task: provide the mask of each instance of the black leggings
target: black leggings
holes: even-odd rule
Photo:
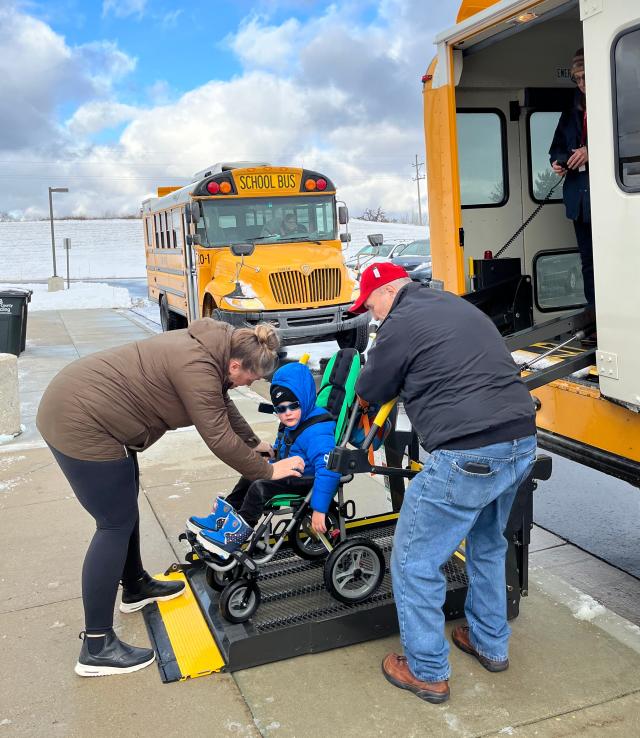
[[[587,304],[592,307],[595,303],[594,274],[593,259],[592,231],[590,222],[585,222],[581,217],[577,220],[573,221],[577,243],[580,255],[585,297]]]
[[[269,480],[262,480],[250,481],[242,476],[230,494],[226,497],[226,501],[234,507],[251,527],[255,527],[263,512],[265,504],[275,495],[283,493],[292,493],[306,495],[313,485],[313,478],[304,478],[290,477],[275,481]]]
[[[80,503],[96,521],[96,531],[89,546],[84,562],[82,573],[82,590],[86,632],[90,634],[104,633],[112,628],[115,600],[120,579],[124,586],[132,586],[144,573],[140,553],[139,514],[138,507],[139,471],[136,453],[132,452],[126,458],[112,461],[84,461],[71,458],[50,447],[54,456]]]

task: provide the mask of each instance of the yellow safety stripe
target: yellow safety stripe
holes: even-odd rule
[[[165,580],[184,581],[186,586],[183,594],[171,600],[157,603],[168,637],[181,673],[181,680],[202,676],[221,671],[225,667],[225,662],[204,618],[186,577],[182,572],[175,572],[167,575],[154,575],[156,579]]]

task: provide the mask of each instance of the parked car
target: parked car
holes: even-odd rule
[[[410,242],[400,249],[394,250],[391,255],[391,259],[392,263],[397,264],[403,267],[415,281],[423,282],[431,280],[431,264],[430,243],[429,239],[421,239]]]
[[[390,253],[396,248],[397,244],[393,243],[382,243],[378,247],[370,244],[362,248],[353,256],[349,257],[346,261],[346,265],[351,268],[358,270],[375,261],[386,261]]]

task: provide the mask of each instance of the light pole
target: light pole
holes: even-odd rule
[[[69,188],[56,188],[48,187],[50,219],[52,251],[53,265],[53,278],[57,277],[56,259],[55,250],[54,223],[53,216],[52,197],[52,193],[67,193]]]

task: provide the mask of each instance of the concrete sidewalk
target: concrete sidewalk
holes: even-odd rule
[[[27,736],[179,736],[193,731],[206,736],[404,736],[631,736],[640,734],[640,629],[590,598],[576,580],[591,582],[592,591],[606,595],[614,589],[627,593],[629,614],[640,596],[637,580],[614,570],[544,531],[534,530],[530,592],[513,627],[510,670],[502,674],[491,675],[465,654],[452,648],[452,698],[443,706],[431,706],[387,684],[379,670],[384,653],[399,646],[397,637],[259,667],[232,675],[220,674],[183,683],[162,685],[155,665],[137,674],[101,679],[79,679],[72,671],[81,644],[76,636],[83,628],[79,581],[82,559],[93,529],[92,519],[80,507],[33,425],[37,403],[48,381],[67,362],[95,350],[146,337],[147,331],[122,311],[67,311],[29,315],[28,349],[19,359],[25,435],[0,448],[0,524],[3,535],[0,563],[0,633],[3,685],[0,695],[0,734]],[[183,555],[177,536],[189,514],[206,511],[214,494],[230,488],[238,475],[212,456],[193,429],[170,433],[141,456],[142,487],[140,500],[144,562],[151,572],[159,572]],[[357,501],[359,513],[386,510],[385,488],[363,474],[347,490]],[[248,389],[233,393],[240,409],[262,438],[272,438],[276,427],[270,417],[257,414],[257,396]],[[116,630],[124,640],[144,646],[148,640],[141,614],[116,614]],[[567,570],[574,586],[564,579]]]

